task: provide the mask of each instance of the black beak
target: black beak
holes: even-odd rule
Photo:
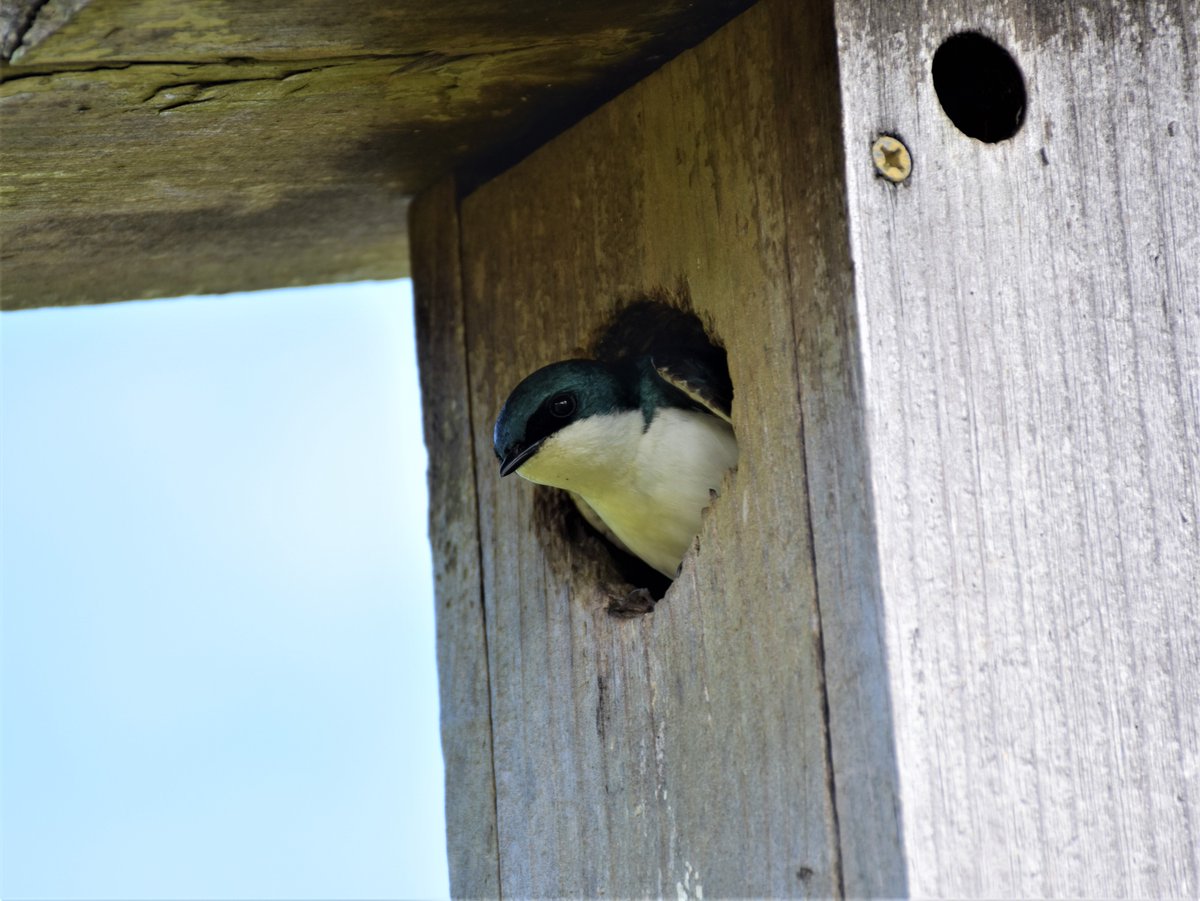
[[[500,476],[504,477],[513,472],[537,452],[545,439],[543,438],[524,448],[517,447],[512,449],[500,462]]]

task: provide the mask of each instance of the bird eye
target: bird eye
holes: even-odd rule
[[[568,393],[564,393],[555,396],[551,400],[549,406],[551,414],[559,418],[566,418],[570,416],[575,412],[577,405],[575,395]]]

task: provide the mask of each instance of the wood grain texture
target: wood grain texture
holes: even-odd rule
[[[1200,888],[1200,181],[1199,6],[1194,2],[989,3],[837,0],[851,237],[855,260],[869,446],[910,888],[917,897],[1195,897]],[[1012,140],[988,146],[961,134],[942,112],[930,79],[931,56],[945,36],[968,28],[993,36],[1011,51],[1024,71],[1030,96],[1024,126]],[[868,147],[879,132],[897,133],[913,153],[914,175],[898,188],[874,177]]]
[[[6,309],[407,275],[406,204],[409,197],[451,170],[476,179],[500,170],[729,18],[750,0],[685,0],[500,3],[495,0],[454,0],[445,4],[302,1],[269,5],[245,0],[200,4],[178,0],[56,0],[6,7],[0,25],[12,59],[0,63],[0,192],[6,213],[0,223],[0,301]]]
[[[424,193],[413,206],[415,308],[426,441],[429,448],[430,532],[433,547],[442,741],[445,770],[447,844],[453,897],[495,897],[500,893],[485,613],[481,579],[476,487],[472,476],[473,448],[459,251],[460,235],[455,182],[448,177]]]
[[[1197,2],[1018,4],[836,2],[836,33],[822,14],[827,6],[766,1],[462,203],[463,284],[490,680],[501,891],[508,894],[911,895],[932,897],[1195,896],[1200,880],[1200,172]],[[601,612],[608,593],[623,588],[606,555],[526,485],[498,482],[489,441],[491,418],[512,383],[540,364],[584,351],[621,300],[682,282],[730,355],[743,464],[710,514],[681,578],[651,617],[616,623]],[[1017,56],[1030,90],[1024,125],[1012,140],[988,146],[962,135],[941,111],[930,80],[931,57],[943,38],[966,29],[994,36]],[[899,134],[914,155],[914,175],[898,187],[875,177],[869,147],[879,133]],[[837,46],[842,106],[836,104],[833,46]]]
[[[745,0],[579,0],[565,5],[557,0],[532,0],[518,5],[497,0],[442,0],[439,4],[405,0],[387,3],[358,0],[332,4],[325,0],[293,0],[285,4],[266,4],[243,0],[198,4],[184,0],[51,0],[43,4],[21,0],[15,7],[38,8],[22,48],[10,61],[24,65],[118,62],[219,62],[233,57],[262,61],[289,61],[362,56],[382,56],[425,51],[451,56],[483,56],[541,49],[544,55],[574,49],[578,69],[572,73],[564,64],[556,74],[572,81],[602,58],[628,61],[631,51],[662,52],[700,39],[717,24],[747,5]]]
[[[851,569],[871,565],[871,541],[843,550],[828,538],[813,546],[805,470],[810,465],[825,472],[820,503],[861,526],[866,478],[862,453],[834,455],[836,431],[863,429],[855,410],[815,412],[809,442],[803,386],[823,380],[848,393],[857,361],[845,324],[853,303],[845,225],[833,34],[828,4],[773,2],[758,6],[463,201],[460,213],[475,468],[458,476],[477,483],[491,696],[501,891],[509,896],[826,896],[843,894],[839,817],[878,840],[852,886],[904,891],[887,701],[879,660],[877,577]],[[536,366],[584,351],[622,301],[681,284],[730,356],[742,457],[676,582],[653,615],[633,621],[614,620],[604,611],[610,592],[627,591],[600,542],[586,536],[529,483],[499,479],[490,437],[493,419],[510,387]],[[845,603],[836,693],[858,707],[834,728],[860,786],[835,799],[823,665],[822,605],[816,603],[818,572],[831,565],[843,571],[828,581],[830,604]],[[800,357],[809,345],[825,350],[819,365]],[[483,662],[460,658],[453,665],[471,669]]]

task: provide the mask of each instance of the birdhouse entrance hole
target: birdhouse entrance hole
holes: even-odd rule
[[[644,588],[656,602],[664,597],[673,580],[611,542],[583,516],[566,491],[537,485],[534,503],[536,527],[551,565],[566,579],[596,580],[611,603],[610,611],[617,612],[622,598]],[[624,302],[578,355],[618,365],[633,358],[650,357],[660,366],[682,347],[691,355],[700,347],[708,365],[703,371],[717,368],[729,379],[725,350],[690,307],[690,299],[685,287],[672,291],[662,290]],[[732,384],[726,380],[720,390],[728,407],[733,394]]]
[[[1026,105],[1026,89],[1021,70],[1011,55],[997,42],[978,33],[966,32],[953,35],[944,41],[935,52],[932,63],[932,78],[939,101],[945,113],[962,133],[986,143],[996,143],[1013,137],[1022,126]]]

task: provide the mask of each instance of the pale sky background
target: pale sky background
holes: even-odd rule
[[[0,736],[0,897],[20,899],[373,899],[445,897],[447,886],[424,453],[413,348],[411,286],[391,282],[11,313],[0,315],[0,628],[2,647]]]

